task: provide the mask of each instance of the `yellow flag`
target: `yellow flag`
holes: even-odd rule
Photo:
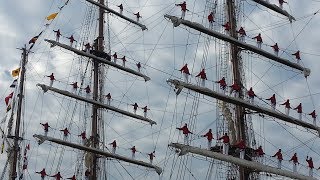
[[[47,16],[46,20],[47,19],[48,21],[54,19],[58,14],[59,13],[54,13],[48,16]]]
[[[14,77],[18,76],[20,72],[20,68],[18,68],[12,71],[12,76]]]

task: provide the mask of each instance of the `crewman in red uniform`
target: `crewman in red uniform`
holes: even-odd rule
[[[49,85],[51,88],[55,79],[53,72],[52,74],[48,76],[46,76],[50,78],[50,83]]]
[[[139,12],[133,14],[136,16],[137,22],[139,22],[139,19],[142,18],[142,17]]]
[[[281,149],[279,149],[277,153],[272,156],[272,157],[276,157],[277,155],[278,163],[278,169],[281,169],[281,164],[283,159],[281,151]]]
[[[58,31],[53,30],[54,33],[56,33],[56,40],[58,43],[61,35],[60,30],[61,29],[56,30]]]
[[[270,98],[269,98],[265,100],[270,100],[272,109],[275,110],[276,104],[276,98],[274,93]]]
[[[314,169],[313,161],[311,157],[308,159],[308,155],[306,160],[308,164],[309,170],[309,176],[311,176],[312,178],[313,174],[313,167]]]
[[[72,86],[74,94],[76,92],[78,87],[79,87],[77,83],[78,82],[74,82],[70,84],[68,84]]]
[[[300,55],[300,51],[298,50],[297,52],[292,54],[293,55],[294,55],[296,59],[298,64],[299,64],[299,63],[301,59]]]
[[[89,42],[85,44],[83,44],[85,48],[84,50],[86,53],[90,53],[90,50],[92,47]]]
[[[299,115],[299,119],[301,122],[302,118],[302,104],[300,103],[297,107],[292,110],[297,110],[297,112]]]
[[[240,37],[239,40],[243,42],[245,42],[246,31],[245,31],[243,27],[240,27],[239,31],[236,32],[239,33]]]
[[[213,27],[213,23],[215,22],[214,19],[214,15],[212,11],[208,16],[209,26],[210,29],[214,28]]]
[[[117,55],[116,51],[112,56],[113,56],[114,62],[115,64],[118,58]]]
[[[273,47],[274,53],[277,57],[279,53],[279,48],[277,43],[272,46],[271,45],[272,49]]]
[[[88,84],[84,89],[86,93],[87,97],[88,99],[91,92],[90,86]]]
[[[188,82],[188,77],[190,74],[188,67],[188,64],[185,64],[179,71],[184,74],[185,82]]]
[[[152,152],[148,154],[150,162],[151,165],[153,162],[153,160],[155,156],[155,151]]]
[[[56,179],[57,180],[63,179],[59,171],[57,174],[50,176],[51,177],[55,177]]]
[[[315,110],[314,111],[308,114],[309,116],[310,114],[313,119],[313,123],[316,127],[316,118],[317,116]]]
[[[134,114],[136,114],[137,108],[139,107],[137,103],[131,104],[133,107]]]
[[[48,128],[50,127],[47,121],[46,123],[42,124],[43,123],[39,123],[42,125],[44,129],[44,135],[47,136],[48,132]]]
[[[139,61],[136,65],[138,69],[138,72],[141,72],[141,63]]]
[[[296,174],[297,170],[297,164],[299,164],[298,160],[297,153],[294,153],[294,154],[289,161],[292,161],[293,163],[293,172],[295,172]]]
[[[227,22],[226,23],[222,25],[225,29],[226,32],[229,32],[231,28],[230,24],[231,23]]]
[[[234,92],[235,92],[234,96],[237,97],[239,96],[239,91],[240,93],[241,88],[238,84],[234,83],[233,85],[229,86],[230,88],[231,86],[230,95]]]
[[[117,146],[116,140],[115,140],[111,143],[108,144],[112,146],[112,153],[115,154]]]
[[[184,2],[179,4],[175,4],[176,6],[180,6],[181,8],[182,16],[181,14],[181,19],[184,19],[185,18],[185,14],[187,10],[186,6],[187,7],[185,0]]]
[[[116,7],[119,7],[119,13],[122,14],[123,14],[123,5],[121,4]]]
[[[111,103],[111,94],[109,92],[106,96],[107,100],[107,105],[110,105]]]
[[[87,138],[86,137],[86,133],[84,130],[82,133],[78,135],[79,138],[80,136],[84,145],[85,143]]]
[[[137,151],[135,146],[134,146],[131,148],[130,149],[132,153],[132,159],[135,159],[135,154]]]
[[[288,98],[287,101],[279,105],[284,105],[285,106],[285,110],[287,117],[289,115],[290,107],[291,109],[290,103]]]
[[[66,179],[75,180],[76,180],[76,176],[74,175],[71,177]]]
[[[287,3],[287,2],[283,0],[279,0],[279,6],[282,10],[283,8],[283,4],[286,3]]]
[[[68,129],[66,128],[59,131],[62,131],[64,135],[63,140],[66,140],[67,138],[70,133]]]
[[[263,42],[261,35],[261,33],[258,34],[258,35],[252,38],[252,39],[256,39],[258,48],[261,48],[261,46]]]
[[[213,139],[212,129],[208,129],[210,130],[205,134],[201,136],[203,137],[207,137],[208,143],[208,150],[210,150],[211,149],[212,141],[214,138]]]
[[[144,116],[146,119],[147,115],[147,111],[150,110],[150,109],[146,106],[142,108],[144,113]]]
[[[44,180],[45,177],[49,175],[46,174],[45,168],[43,168],[40,172],[36,172],[36,173],[41,175],[41,180]]]
[[[76,41],[73,36],[72,34],[69,38],[68,36],[67,39],[69,39],[70,45],[72,48],[73,43],[76,42]]]
[[[225,77],[222,77],[222,79],[218,81],[215,82],[220,84],[220,89],[223,89],[225,91],[227,85],[225,79]]]
[[[242,139],[237,143],[235,145],[238,149],[239,147],[240,153],[240,159],[244,159],[245,155],[245,151],[246,145],[244,140]]]
[[[229,151],[229,146],[230,140],[228,135],[227,134],[226,132],[224,135],[225,136],[223,136],[217,139],[219,140],[223,140],[223,154],[228,155]]]
[[[182,132],[184,135],[184,144],[188,145],[189,141],[188,143],[189,134],[194,134],[188,129],[187,124],[186,122],[183,127],[179,128],[175,128],[177,129],[181,131],[182,131]]]
[[[205,86],[205,80],[207,80],[207,75],[206,77],[205,69],[202,69],[196,77],[200,77],[201,78],[201,82],[203,83],[201,83],[204,88]]]
[[[126,56],[124,56],[120,59],[122,60],[123,67],[125,67],[126,60]]]
[[[262,147],[263,146],[259,146],[256,150],[255,148],[255,152],[258,157],[259,162],[262,164],[263,164],[264,154],[265,154]]]
[[[251,86],[249,90],[247,93],[249,97],[250,102],[253,103],[254,103],[254,98],[256,95],[253,90]]]

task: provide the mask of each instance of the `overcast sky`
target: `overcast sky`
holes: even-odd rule
[[[225,50],[229,47],[221,41],[207,36],[183,26],[173,28],[172,23],[162,16],[167,13],[172,15],[181,16],[181,10],[173,4],[181,2],[172,0],[166,1],[152,0],[114,1],[108,2],[112,9],[118,10],[117,5],[124,3],[124,14],[134,19],[133,13],[139,12],[142,16],[141,22],[147,26],[148,30],[142,32],[140,28],[112,15],[105,21],[111,25],[105,27],[105,48],[108,52],[110,43],[111,53],[117,52],[119,57],[127,56],[126,66],[136,70],[136,63],[141,62],[142,66],[141,72],[151,77],[149,82],[111,67],[105,67],[103,94],[111,93],[113,99],[111,104],[132,113],[132,104],[137,102],[140,107],[147,105],[151,109],[147,116],[158,123],[154,126],[105,110],[103,122],[104,128],[105,145],[116,139],[119,147],[118,153],[127,157],[131,156],[129,148],[135,145],[138,150],[137,159],[148,162],[147,154],[156,149],[155,163],[164,169],[163,179],[205,179],[210,164],[208,159],[198,156],[177,157],[174,150],[167,147],[170,142],[183,142],[183,137],[175,128],[187,123],[192,125],[192,145],[206,148],[206,139],[198,137],[212,127],[216,139],[219,119],[216,100],[184,90],[177,98],[172,86],[165,81],[169,78],[183,78],[178,70],[187,62],[192,75],[190,79],[193,84],[198,82],[195,76],[204,64],[208,78],[206,87],[217,90],[217,86],[214,82],[223,76],[227,76],[227,83],[232,84],[231,68],[226,68],[224,74],[220,61],[229,58]],[[48,143],[38,146],[32,134],[44,134],[40,122],[49,122],[51,127],[49,135],[61,139],[63,134],[58,130],[68,127],[72,130],[68,141],[82,143],[77,135],[85,129],[87,134],[91,134],[90,127],[91,106],[82,102],[78,102],[51,92],[44,93],[35,84],[40,83],[50,84],[47,75],[55,72],[56,80],[53,86],[68,91],[72,91],[70,83],[83,81],[83,86],[92,85],[92,77],[91,65],[88,60],[58,47],[52,47],[42,39],[55,39],[53,31],[59,29],[63,36],[59,41],[69,45],[67,37],[74,35],[79,50],[82,43],[92,42],[97,36],[97,10],[83,0],[77,1],[71,0],[51,23],[44,18],[58,11],[66,0],[30,0],[26,2],[12,0],[0,3],[0,52],[1,56],[0,75],[0,96],[2,100],[13,90],[8,87],[13,80],[10,72],[19,66],[21,51],[16,49],[22,47],[33,37],[44,31],[29,57],[27,68],[27,79],[23,129],[25,133],[25,143],[31,143],[31,149],[28,153],[29,163],[26,179],[34,179],[39,177],[33,172],[46,168],[48,174],[55,174],[59,169],[64,177],[71,177],[75,172],[78,160],[82,156],[75,150]],[[313,0],[304,1],[291,0],[283,7],[298,20],[291,23],[284,17],[246,0],[241,2],[239,27],[243,26],[247,31],[247,43],[256,45],[251,38],[261,32],[264,42],[262,49],[272,52],[271,45],[277,42],[281,50],[280,56],[295,62],[294,56],[290,55],[300,49],[303,66],[311,68],[311,75],[306,79],[297,71],[248,52],[242,53],[244,75],[246,76],[245,88],[253,87],[257,95],[263,99],[268,98],[275,92],[279,103],[290,98],[293,108],[302,102],[304,113],[311,113],[314,109],[319,112],[320,83],[318,79],[320,48],[318,35],[320,25],[319,16],[316,12],[320,9],[320,2]],[[313,157],[316,169],[320,166],[319,141],[317,133],[267,117],[263,118],[257,114],[253,114],[252,119],[257,145],[262,145],[267,155],[266,164],[273,166],[277,165],[275,159],[268,157],[281,148],[285,157],[284,168],[291,169],[291,165],[287,160],[297,151],[300,161],[299,172],[307,173],[305,158],[308,155]],[[109,179],[152,179],[156,176],[155,172],[146,170],[137,166],[110,160],[107,164]],[[205,8],[205,2],[188,0],[186,19],[208,26],[207,15],[211,8]],[[216,22],[213,29],[224,32],[221,26],[225,21],[221,0],[216,8]],[[0,104],[1,116],[5,116],[5,102]],[[5,153],[0,155],[1,169],[6,160]],[[267,107],[266,101],[256,100],[257,104]],[[303,114],[303,119],[311,123],[311,118]],[[212,178],[217,179],[217,171],[214,169]],[[6,131],[7,121],[0,126]],[[276,106],[279,111],[284,112],[284,107]],[[291,110],[290,114],[297,118],[297,113]],[[278,0],[268,0],[276,5]],[[81,95],[85,96],[85,92],[77,91]],[[314,172],[318,178],[320,173]],[[140,108],[138,114],[143,114]],[[215,161],[215,167],[220,163]]]

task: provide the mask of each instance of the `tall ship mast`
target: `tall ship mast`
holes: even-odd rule
[[[1,114],[2,149],[0,158],[2,171],[0,179],[77,179],[96,180],[119,179],[218,179],[239,180],[280,179],[319,179],[320,156],[316,150],[319,146],[320,127],[317,121],[317,110],[316,93],[312,93],[316,83],[313,79],[315,68],[309,61],[317,53],[312,53],[297,42],[319,12],[297,13],[298,3],[273,0],[230,0],[180,1],[140,0],[128,1],[88,0],[80,1],[64,0],[49,4],[42,2],[38,6],[50,8],[45,14],[39,12],[45,19],[38,28],[33,30],[22,52],[21,62],[9,74],[14,78],[8,78]]]

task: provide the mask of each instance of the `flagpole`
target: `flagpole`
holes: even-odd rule
[[[19,154],[20,149],[19,144],[19,140],[23,139],[20,136],[19,138],[20,130],[21,118],[22,110],[22,106],[24,95],[24,87],[25,73],[26,69],[25,68],[27,61],[27,55],[26,44],[21,50],[23,51],[22,54],[21,70],[20,79],[19,93],[17,97],[18,97],[18,104],[17,113],[15,130],[15,134],[13,137],[14,141],[14,145],[12,149],[13,151],[13,156],[11,172],[11,179],[14,180],[17,178],[17,170],[16,172],[17,166],[17,161]]]

